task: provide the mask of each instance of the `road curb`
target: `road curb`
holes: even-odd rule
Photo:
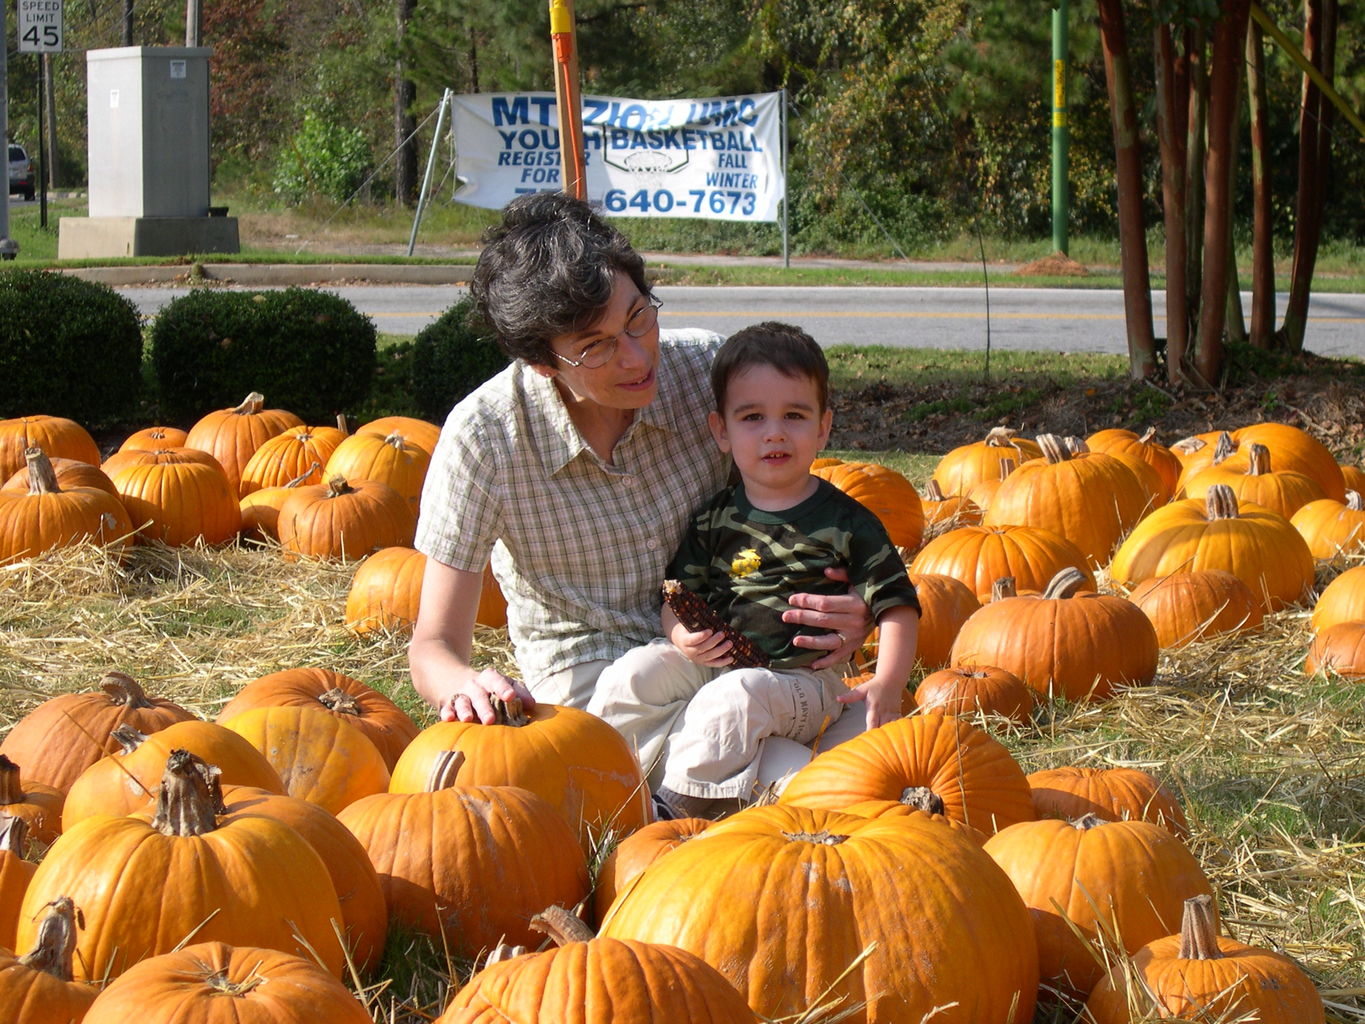
[[[354,283],[443,285],[466,283],[471,279],[473,267],[468,265],[348,264],[252,264],[215,263],[186,265],[63,268],[62,272],[81,279],[105,284],[112,287],[164,283],[188,285],[197,283],[260,286],[308,286],[344,282]]]

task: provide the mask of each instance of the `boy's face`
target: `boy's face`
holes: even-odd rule
[[[810,488],[809,466],[828,441],[832,419],[831,409],[821,410],[816,382],[805,376],[790,377],[770,366],[753,366],[740,371],[729,381],[723,414],[712,412],[708,418],[711,431],[722,451],[731,454],[741,474],[751,501],[804,497]]]

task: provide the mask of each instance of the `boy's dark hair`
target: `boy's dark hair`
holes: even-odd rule
[[[612,297],[618,271],[626,274],[646,298],[651,295],[642,260],[625,236],[594,211],[588,203],[561,192],[541,192],[519,197],[505,206],[501,223],[486,230],[481,239],[485,245],[474,271],[470,289],[479,318],[489,327],[508,356],[541,365],[554,365],[550,341],[557,336],[586,329],[597,320]]]
[[[723,415],[729,382],[740,372],[754,366],[769,366],[792,378],[809,378],[816,384],[821,414],[828,406],[829,367],[822,349],[807,332],[796,326],[780,322],[768,321],[746,327],[730,336],[720,348],[712,364],[710,378],[717,411]]]

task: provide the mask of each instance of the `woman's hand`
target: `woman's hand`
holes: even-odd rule
[[[496,717],[490,698],[496,697],[504,701],[519,698],[524,708],[531,709],[536,703],[529,690],[521,683],[512,679],[493,669],[487,668],[470,677],[464,684],[455,688],[448,698],[442,701],[439,707],[439,716],[442,721],[457,721],[471,723],[494,724]]]
[[[789,609],[783,613],[783,621],[832,631],[824,634],[799,633],[793,639],[793,645],[831,652],[814,661],[810,667],[818,670],[844,664],[861,648],[873,625],[870,609],[858,594],[850,591],[840,595],[824,595],[808,593],[796,593],[789,596]],[[828,579],[848,583],[848,571],[840,566],[824,570]]]

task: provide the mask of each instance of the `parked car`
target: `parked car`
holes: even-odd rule
[[[9,172],[9,194],[20,192],[27,201],[32,201],[35,195],[36,181],[35,165],[21,145],[11,143],[8,147]]]

